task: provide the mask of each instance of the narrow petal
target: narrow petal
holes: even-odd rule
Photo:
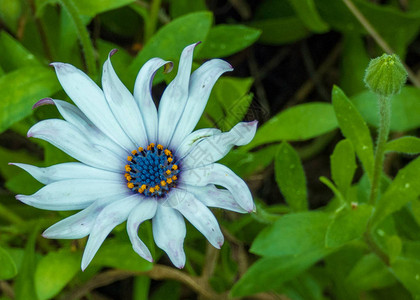
[[[111,52],[103,66],[102,85],[106,99],[115,117],[124,131],[130,138],[132,142],[138,146],[143,146],[147,145],[148,140],[141,113],[135,101],[133,96],[130,92],[124,85],[118,77],[112,66],[110,58],[111,56]]]
[[[55,119],[48,119],[35,124],[28,132],[28,137],[33,137],[42,139],[54,145],[76,159],[88,165],[106,170],[115,171],[120,171],[125,162],[123,157],[119,157],[109,151],[107,151],[99,145],[95,145],[90,142],[84,134],[73,125],[63,120]]]
[[[182,161],[183,169],[189,169],[204,166],[216,162],[225,156],[233,146],[240,146],[248,144],[254,138],[257,127],[257,120],[252,122],[242,122],[233,127],[229,132],[221,133],[207,137],[196,143],[188,154]]]
[[[218,59],[215,59],[208,61],[198,68],[191,76],[187,103],[175,130],[172,138],[170,147],[174,149],[178,147],[180,142],[183,141],[186,136],[192,132],[199,120],[207,103],[209,96],[214,85],[218,78],[224,73],[228,71],[232,71],[233,69],[231,65],[225,61]]]
[[[102,244],[105,239],[112,230],[112,229],[126,220],[128,216],[132,209],[136,207],[139,203],[139,195],[132,195],[125,198],[114,202],[105,207],[98,215],[91,231],[86,245],[82,259],[82,270],[85,270]]]
[[[195,43],[184,48],[182,52],[177,75],[164,91],[159,105],[158,118],[158,140],[160,144],[168,145],[178,122],[181,116],[188,99],[188,92],[194,49],[198,43]]]
[[[48,184],[59,181],[71,179],[100,179],[120,182],[123,177],[121,173],[117,173],[103,170],[88,166],[84,164],[76,162],[65,163],[59,164],[44,168],[40,168],[35,166],[19,163],[9,163],[18,167],[19,167],[29,173],[33,177],[40,182],[44,184]]]
[[[182,176],[182,183],[184,184],[196,186],[205,186],[209,184],[214,184],[222,186],[229,190],[235,199],[242,208],[249,212],[254,211],[254,205],[251,193],[245,182],[227,167],[220,164],[215,163],[206,166],[183,171]]]
[[[72,124],[76,127],[87,136],[88,140],[94,144],[98,144],[103,148],[108,150],[122,157],[126,155],[128,151],[124,149],[119,145],[112,140],[100,130],[85,116],[81,110],[74,105],[62,100],[51,99],[65,120]]]
[[[158,69],[167,64],[172,64],[171,62],[163,60],[159,58],[152,58],[143,65],[139,72],[135,82],[134,91],[134,97],[136,101],[142,115],[148,138],[148,143],[155,142],[157,141],[158,119],[157,110],[151,94],[151,90],[154,76]],[[168,71],[172,70],[172,65],[171,65]]]
[[[102,210],[111,202],[119,200],[118,196],[112,196],[95,202],[88,207],[81,211],[58,222],[47,229],[42,233],[43,237],[51,239],[77,239],[82,238],[90,234],[97,217]]]
[[[141,240],[138,235],[138,229],[141,224],[145,221],[154,217],[156,213],[157,207],[157,202],[153,199],[144,199],[140,204],[135,207],[128,217],[127,224],[127,231],[134,250],[138,254],[145,259],[151,262],[153,261],[152,255],[147,247]]]
[[[111,111],[105,99],[105,97],[102,91],[87,75],[70,64],[60,63],[52,63],[51,65],[55,68],[58,79],[66,93],[89,119],[92,123],[113,140],[127,150],[130,151],[135,148],[135,146],[121,128]]]
[[[130,191],[123,182],[116,182],[103,180],[87,179],[72,179],[52,183],[44,187],[32,195],[17,195],[16,198],[24,203],[38,208],[52,210],[75,210],[84,209],[94,202],[111,196],[119,196],[123,197],[128,195]]]
[[[191,150],[193,145],[197,143],[201,140],[208,137],[221,133],[222,132],[218,129],[214,128],[203,128],[205,129],[200,129],[195,131],[188,135],[175,151],[175,154],[178,159],[185,157],[190,151]]]
[[[178,268],[183,268],[185,264],[186,258],[183,247],[183,243],[186,235],[186,228],[184,220],[181,214],[176,210],[166,206],[158,205],[156,213],[152,220],[154,240],[157,246],[166,252],[173,264]]]
[[[176,209],[195,227],[203,234],[214,247],[219,249],[223,245],[224,239],[223,235],[216,219],[210,210],[202,203],[196,199],[194,195],[184,190],[180,189],[176,189],[170,193],[174,195],[168,199],[168,203],[171,207]]]
[[[216,188],[214,185],[210,184],[202,187],[201,186],[197,187],[198,186],[184,185],[179,187],[194,195],[196,199],[203,203],[205,205],[209,207],[214,207],[232,211],[240,213],[247,213],[236,201],[231,192],[228,191],[228,190]]]

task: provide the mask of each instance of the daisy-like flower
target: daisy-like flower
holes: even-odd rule
[[[226,167],[215,162],[225,156],[234,145],[244,145],[250,142],[255,134],[257,122],[243,122],[236,125],[228,133],[212,128],[193,131],[204,110],[213,85],[224,72],[233,70],[231,65],[218,58],[206,62],[191,74],[193,51],[198,43],[186,47],[182,52],[177,75],[164,91],[157,111],[151,95],[151,88],[154,75],[159,68],[173,64],[158,58],[150,59],[140,70],[135,83],[133,96],[118,78],[112,66],[110,58],[115,51],[111,52],[103,67],[102,90],[85,74],[70,64],[52,63],[63,89],[77,106],[64,101],[47,98],[38,101],[33,107],[54,103],[64,119],[48,119],[37,123],[28,131],[28,136],[42,139],[54,145],[79,161],[59,164],[44,168],[18,163],[13,164],[25,170],[45,186],[33,195],[16,195],[17,199],[27,204],[41,209],[54,210],[82,210],[50,227],[42,234],[45,238],[77,239],[89,236],[84,252],[81,266],[83,270],[87,267],[105,239],[115,226],[127,221],[127,231],[135,252],[148,261],[153,261],[150,251],[138,236],[138,228],[142,222],[151,219],[155,244],[165,251],[175,266],[182,269],[186,260],[183,245],[186,234],[184,217],[203,234],[214,247],[221,248],[224,239],[216,219],[208,207],[216,207],[242,213],[251,212],[255,208],[250,191],[244,181]]]

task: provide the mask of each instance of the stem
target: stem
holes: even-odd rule
[[[390,108],[391,104],[389,97],[379,96],[379,103],[380,123],[378,135],[377,145],[375,154],[374,171],[369,202],[370,205],[375,205],[376,200],[380,189],[380,180],[383,168],[383,164],[384,158],[385,148],[389,133],[391,112]]]
[[[153,0],[151,4],[150,11],[150,15],[148,21],[148,23],[145,29],[145,42],[146,42],[152,37],[156,30],[159,13],[161,5],[161,0]]]
[[[95,76],[96,74],[96,66],[95,53],[93,45],[88,32],[80,16],[78,9],[72,0],[60,0],[62,5],[69,13],[76,27],[77,32],[83,51],[86,65],[88,73]]]
[[[382,37],[375,29],[371,24],[351,0],[342,0],[347,7],[353,14],[358,20],[361,24],[383,50],[389,54],[395,53],[395,52]],[[416,87],[420,87],[420,82],[414,72],[403,62],[402,62],[408,74],[410,80]]]

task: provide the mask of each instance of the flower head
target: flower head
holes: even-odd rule
[[[79,161],[59,164],[44,168],[18,163],[13,164],[28,172],[45,186],[33,195],[16,195],[17,199],[34,207],[51,210],[82,210],[77,213],[51,226],[42,235],[47,238],[78,239],[89,235],[82,261],[82,270],[87,267],[105,239],[115,226],[127,221],[127,231],[134,250],[147,261],[153,261],[150,251],[138,236],[138,228],[142,222],[151,219],[155,244],[165,251],[176,267],[182,268],[186,261],[183,244],[186,233],[184,217],[201,232],[215,248],[221,248],[224,239],[216,219],[208,207],[217,207],[242,213],[253,211],[255,207],[249,190],[244,181],[226,167],[216,162],[227,154],[232,147],[249,143],[255,135],[257,122],[243,122],[236,125],[228,133],[212,128],[193,131],[205,107],[213,85],[224,72],[233,70],[231,66],[223,60],[215,59],[208,61],[191,74],[193,52],[197,43],[183,49],[177,75],[164,91],[157,111],[151,95],[151,87],[154,75],[158,69],[171,63],[158,58],[150,59],[140,70],[136,80],[133,96],[117,77],[110,60],[113,50],[103,65],[102,90],[85,74],[71,65],[63,63],[53,63],[59,80],[64,90],[77,106],[64,101],[47,98],[38,101],[34,107],[46,104],[55,104],[64,119],[47,119],[36,124],[28,131],[28,137],[40,138],[54,145]]]

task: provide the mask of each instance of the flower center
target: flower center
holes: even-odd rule
[[[127,157],[128,163],[125,167],[125,177],[127,181],[127,187],[134,192],[143,194],[149,197],[153,196],[160,197],[165,196],[171,188],[176,186],[177,176],[179,172],[178,166],[174,161],[173,153],[159,144],[155,147],[155,143],[151,143],[146,149],[139,147],[138,150],[133,150],[132,155]]]

